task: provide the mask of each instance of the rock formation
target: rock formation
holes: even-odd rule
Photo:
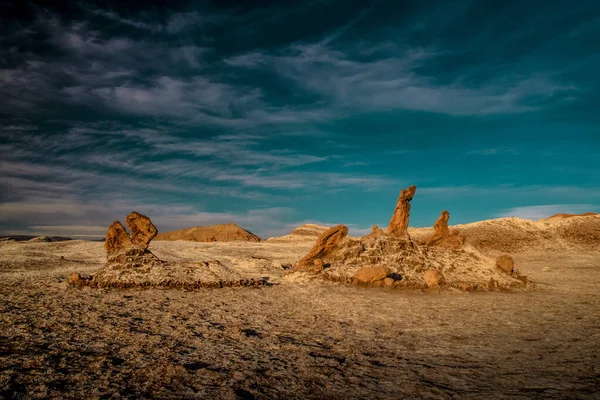
[[[124,226],[118,221],[114,221],[109,227],[108,231],[106,235],[104,246],[109,256],[130,247],[132,245],[131,240]]]
[[[148,246],[151,240],[155,238],[158,232],[157,229],[147,216],[138,213],[134,211],[129,214],[126,218],[126,222],[131,232],[131,243],[136,246],[145,250]]]
[[[294,268],[295,270],[308,272],[315,266],[314,261],[316,259],[322,259],[333,251],[336,245],[340,243],[343,238],[348,234],[348,228],[343,225],[337,225],[327,230],[318,237],[315,244],[311,250],[298,262]]]
[[[167,241],[183,240],[201,242],[220,242],[237,241],[260,242],[261,238],[251,232],[250,232],[235,224],[231,223],[232,224],[225,224],[209,226],[200,226],[192,228],[167,232],[156,235],[156,240],[169,240]]]
[[[359,238],[347,236],[348,229],[342,225],[329,229],[320,236],[314,246],[295,266],[292,273],[299,271],[317,274],[323,280],[359,286],[416,289],[423,289],[442,286],[464,290],[489,290],[490,279],[497,283],[493,288],[518,288],[531,287],[530,282],[515,271],[509,274],[500,271],[495,264],[495,259],[481,252],[464,240],[457,230],[451,230],[448,226],[450,214],[446,211],[442,212],[434,227],[435,233],[425,246],[425,241],[419,242],[413,241],[407,233],[410,203],[416,189],[413,185],[401,193],[387,233],[374,225],[370,234]]]
[[[395,209],[392,217],[389,223],[388,230],[388,235],[399,237],[408,237],[408,233],[407,231],[409,222],[410,210],[410,202],[415,194],[416,190],[416,186],[411,186],[406,189],[402,189]]]
[[[443,210],[434,225],[434,234],[427,240],[426,244],[429,246],[440,246],[448,248],[457,249],[462,247],[464,243],[464,238],[459,235],[459,231],[455,229],[451,231],[448,226],[450,215],[447,210]]]

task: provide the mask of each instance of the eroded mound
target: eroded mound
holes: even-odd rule
[[[259,286],[266,285],[267,281],[246,278],[217,260],[209,259],[178,263],[161,260],[148,249],[151,240],[155,237],[157,230],[148,217],[138,213],[133,212],[127,216],[126,222],[132,234],[128,233],[120,222],[116,221],[112,223],[106,235],[105,246],[107,254],[107,260],[105,266],[93,276],[84,277],[79,274],[72,274],[68,281],[71,285],[96,287],[100,288],[167,287],[191,289],[228,287],[235,286]]]
[[[155,240],[167,240],[171,241],[180,240],[184,240],[200,242],[222,242],[237,241],[260,242],[261,238],[237,225],[230,222],[230,224],[225,224],[209,226],[200,226],[192,228],[161,233],[156,236]]]
[[[444,210],[436,222],[433,235],[420,243],[413,241],[407,231],[410,208],[410,203],[416,191],[416,187],[412,186],[402,190],[387,233],[375,226],[370,234],[361,238],[347,237],[348,229],[343,224],[331,228],[318,237],[314,246],[294,267],[294,272],[306,272],[319,275],[326,280],[363,286],[398,288],[423,288],[445,286],[455,287],[464,290],[500,290],[505,288],[526,287],[530,282],[514,268],[507,269],[502,262],[497,263],[495,259],[482,253],[468,243],[457,229],[448,229],[449,212]]]
[[[313,224],[303,224],[293,229],[289,234],[281,236],[268,238],[267,241],[272,242],[300,242],[313,241],[330,227]]]

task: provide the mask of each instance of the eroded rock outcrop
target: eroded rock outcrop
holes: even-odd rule
[[[315,259],[322,259],[333,251],[336,245],[340,243],[343,238],[348,235],[348,228],[343,225],[337,225],[322,233],[317,239],[315,244],[311,250],[298,262],[293,270],[309,272],[315,265],[314,263]]]
[[[153,239],[157,236],[158,230],[147,216],[133,211],[125,219],[131,233],[131,243],[136,246],[142,249],[147,249],[150,242]]]
[[[347,227],[340,225],[330,229],[320,236],[314,246],[297,264],[293,271],[307,272],[319,275],[323,280],[359,286],[393,288],[424,289],[437,287],[454,288],[467,291],[474,290],[490,290],[488,284],[491,278],[496,283],[494,288],[520,288],[531,287],[530,282],[515,271],[508,274],[499,270],[495,264],[495,259],[483,253],[465,241],[458,231],[449,228],[448,223],[450,215],[444,210],[436,222],[433,236],[427,241],[417,242],[412,240],[407,232],[410,209],[410,202],[415,193],[416,187],[412,186],[401,192],[387,233],[374,225],[370,234],[358,238],[347,236]]]
[[[130,237],[125,228],[119,221],[114,221],[109,227],[105,240],[104,246],[109,256],[124,250],[132,245]]]
[[[464,244],[464,238],[459,235],[459,231],[455,229],[450,230],[448,226],[448,222],[450,218],[450,214],[447,210],[443,210],[434,225],[434,234],[427,240],[426,244],[429,246],[439,246],[454,249],[460,249]]]
[[[392,217],[389,223],[388,230],[388,235],[399,237],[408,237],[408,233],[407,231],[409,222],[410,210],[410,202],[414,197],[416,190],[416,186],[408,186],[408,189],[402,189],[395,209]]]

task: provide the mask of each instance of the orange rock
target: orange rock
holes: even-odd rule
[[[357,270],[354,275],[355,279],[361,282],[365,282],[365,283],[381,281],[386,278],[389,273],[390,273],[390,269],[386,266],[376,266],[372,267],[364,267]]]
[[[394,286],[394,282],[395,282],[393,278],[387,277],[383,280],[384,283],[384,287],[389,288],[393,288]]]
[[[432,287],[439,286],[444,283],[444,277],[441,272],[436,269],[430,269],[424,272],[424,280],[428,287]]]
[[[449,236],[450,232],[448,227],[448,223],[450,216],[449,212],[447,210],[443,210],[440,215],[440,216],[436,221],[434,225],[434,233],[432,237],[427,241],[427,245],[432,245],[441,240]]]
[[[307,272],[314,268],[314,260],[318,258],[322,259],[333,251],[335,247],[348,233],[348,228],[343,225],[337,225],[337,226],[330,228],[318,237],[315,244],[311,250],[298,262],[294,268],[294,270]]]
[[[450,215],[447,210],[443,210],[434,225],[434,234],[427,240],[426,244],[429,246],[438,246],[453,249],[460,249],[464,244],[464,237],[460,236],[457,229],[450,230],[448,226]]]
[[[508,255],[500,255],[496,260],[496,266],[506,273],[509,274],[513,273],[514,269],[514,261],[512,257]]]
[[[411,186],[406,189],[402,189],[393,215],[389,223],[388,230],[388,234],[397,237],[405,237],[409,235],[407,231],[409,222],[410,210],[410,203],[416,191],[416,186]]]
[[[116,253],[132,245],[129,235],[126,230],[124,226],[118,221],[114,221],[110,226],[106,235],[104,246],[106,250],[108,255]]]
[[[82,277],[79,273],[74,273],[69,276],[69,277],[67,282],[71,285],[83,287],[81,286],[84,286],[87,284],[87,280]]]
[[[134,211],[129,214],[126,218],[126,222],[131,232],[131,240],[132,244],[146,250],[150,242],[158,233],[157,229],[148,217]]]
[[[320,258],[316,258],[313,262],[314,265],[311,271],[310,272],[318,274],[319,273],[323,271],[324,267],[324,263],[322,259]]]

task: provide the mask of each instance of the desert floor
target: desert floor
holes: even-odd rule
[[[152,242],[151,249],[159,258],[191,260],[215,257],[257,276],[268,276],[272,286],[257,288],[226,288],[189,292],[175,289],[113,290],[68,287],[64,281],[70,272],[95,273],[105,260],[101,242],[74,241],[51,243],[0,243],[0,398],[84,398],[88,399],[149,398],[289,399],[294,398],[343,399],[364,398],[598,398],[600,383],[600,253],[563,253],[523,254],[514,256],[519,270],[537,282],[537,291],[470,293],[447,291],[438,293],[348,287],[283,273],[281,266],[294,263],[313,243],[216,243]]]

